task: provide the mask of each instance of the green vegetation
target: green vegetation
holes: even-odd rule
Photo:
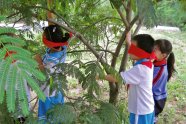
[[[170,40],[173,44],[176,57],[176,66],[177,72],[174,77],[168,85],[168,89],[169,95],[165,110],[161,115],[159,119],[159,124],[186,123],[186,68],[185,64],[186,50],[186,33],[182,32],[149,30],[140,27],[150,28],[158,24],[163,25],[179,26],[184,32],[186,19],[185,13],[184,0],[169,0],[91,0],[54,0],[54,4],[50,5],[45,1],[41,0],[1,0],[0,5],[0,14],[5,16],[0,18],[0,21],[6,24],[15,23],[22,23],[33,28],[18,31],[13,28],[4,26],[0,28],[0,34],[9,33],[13,33],[19,36],[19,38],[5,35],[0,35],[0,43],[2,47],[0,51],[0,123],[13,123],[13,119],[17,118],[20,114],[28,116],[26,123],[31,124],[41,123],[37,121],[37,107],[36,103],[38,98],[45,100],[45,97],[38,86],[44,82],[51,86],[51,90],[58,90],[64,93],[66,100],[63,106],[58,105],[51,109],[47,113],[47,123],[80,124],[128,124],[127,99],[127,92],[122,84],[122,81],[119,72],[124,71],[131,66],[131,61],[127,55],[127,44],[125,44],[126,35],[130,30],[132,35],[136,35],[140,30],[140,33],[149,33],[155,38],[164,38]],[[55,73],[49,78],[47,74],[43,75],[38,69],[38,65],[32,57],[38,53],[44,55],[45,48],[41,41],[42,30],[38,26],[41,21],[49,21],[59,25],[63,28],[63,31],[72,32],[75,37],[70,40],[70,46],[68,50],[68,57],[66,63],[56,66],[64,71],[61,73]],[[29,86],[33,89],[37,96],[32,92],[33,98],[31,102],[32,109],[29,111],[24,85],[24,81],[28,82]],[[100,78],[104,78],[105,74],[111,74],[116,76],[120,83],[99,82],[95,78],[98,74]],[[53,12],[57,19],[47,19],[46,11]],[[3,56],[9,51],[17,52],[10,55],[6,58]],[[4,87],[8,86],[8,92]]]

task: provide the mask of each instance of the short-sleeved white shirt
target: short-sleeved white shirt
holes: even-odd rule
[[[128,110],[131,114],[132,113],[139,115],[143,115],[152,113],[154,110],[154,103],[152,90],[153,72],[153,68],[154,67],[150,68],[144,65],[140,64],[136,65],[134,67],[127,71],[123,72],[120,73],[123,79],[125,80],[126,84],[128,84],[130,85],[129,89],[128,106]]]

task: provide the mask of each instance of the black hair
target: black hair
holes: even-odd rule
[[[52,42],[57,42],[57,43],[61,42],[65,42],[68,41],[69,37],[70,39],[70,34],[69,33],[65,33],[65,36],[63,36],[63,33],[60,27],[61,26],[55,25],[49,25],[49,26],[44,28],[44,34],[46,37],[46,39]]]
[[[154,44],[155,40],[153,39],[151,35],[145,34],[138,34],[140,35],[135,35],[132,39],[133,41],[137,43],[137,47],[138,47],[147,52],[150,53],[153,51]]]
[[[167,62],[168,76],[168,82],[172,76],[173,72],[175,72],[176,71],[174,66],[175,62],[175,57],[173,52],[172,51],[172,46],[171,42],[165,39],[159,39],[155,41],[155,46],[156,44],[159,48],[161,52],[162,53],[163,53],[167,54],[168,58],[167,57]]]

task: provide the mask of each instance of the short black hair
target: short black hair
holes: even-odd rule
[[[151,35],[147,34],[138,34],[140,35],[136,35],[131,39],[137,43],[137,47],[138,47],[149,53],[151,53],[153,50],[154,45],[155,41],[152,37]]]
[[[47,40],[54,42],[62,42],[63,40],[62,41],[63,37],[63,33],[60,27],[61,26],[55,25],[49,25],[49,26],[44,28],[44,35],[46,36]]]

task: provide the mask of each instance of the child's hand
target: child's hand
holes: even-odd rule
[[[118,82],[113,75],[106,75],[104,79],[102,80],[107,80],[107,81],[115,83]],[[98,75],[94,78],[96,78],[96,80],[101,80],[99,76]]]
[[[129,47],[131,44],[131,33],[129,31],[126,35],[126,42],[128,45]]]

